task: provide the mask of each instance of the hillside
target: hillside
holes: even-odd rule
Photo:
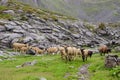
[[[68,15],[66,16],[62,14],[48,10],[44,9],[41,5],[42,8],[36,8],[32,6],[25,4],[29,1],[31,3],[35,3],[33,2],[31,1],[36,1],[34,2],[37,3],[32,5],[37,6],[38,2],[36,2],[37,0],[28,0],[24,3],[19,2],[15,0],[0,0],[0,80],[84,80],[82,79],[87,80],[85,79],[92,80],[119,80],[120,74],[119,75],[120,67],[116,65],[119,65],[118,60],[120,60],[120,59],[115,59],[116,55],[120,56],[120,23],[119,21],[114,23],[99,23],[95,24],[77,19],[72,17]],[[107,49],[112,50],[112,54],[116,54],[114,58],[115,61],[114,61],[116,67],[110,69],[106,68],[104,64],[105,56],[100,56],[99,51],[98,53],[98,48],[100,44],[106,44],[109,48]],[[84,48],[92,50],[94,54],[93,54],[92,58],[88,58],[88,60],[84,62],[82,60],[82,56],[86,56],[84,54],[79,51]],[[64,46],[65,53],[69,53],[68,52],[68,48],[67,46],[67,50],[65,50],[67,45],[72,47],[72,55],[67,54],[62,58],[64,59],[61,58],[60,49],[57,49],[61,46]],[[56,47],[57,51],[52,54],[56,55],[53,55],[47,51],[51,47]],[[14,42],[20,43],[23,43],[24,47],[21,48],[20,45],[12,47]],[[39,51],[43,49],[43,53],[36,53],[38,52],[32,48],[35,48],[36,46]],[[99,2],[96,0],[94,0],[94,4],[99,3],[104,3],[104,1],[102,0]],[[69,1],[65,0],[63,0],[67,2],[65,3],[63,1],[57,2],[63,4],[63,6]],[[83,3],[91,3],[92,0],[84,0],[85,2]],[[73,61],[65,61],[64,57],[68,58],[72,60]],[[77,56],[75,51],[76,51],[77,49],[80,54],[78,58],[78,53]],[[46,1],[45,3],[49,1],[51,2],[51,0],[43,0]],[[58,0],[55,0],[54,4],[54,6],[57,1]],[[27,54],[32,54],[33,52],[35,55],[29,55]],[[82,71],[85,75],[81,74],[81,70]],[[74,57],[75,61],[71,59]],[[71,0],[71,4],[73,4],[74,0],[73,3]],[[70,7],[66,7],[66,9],[68,8]],[[63,9],[64,11],[64,8],[60,8]],[[58,10],[57,7],[56,10]],[[27,44],[29,45],[24,45]]]
[[[61,13],[62,14],[73,16],[73,17],[83,19],[81,20],[92,22],[115,22],[119,20],[120,20],[120,16],[119,13],[120,15],[119,9],[120,11],[120,0],[21,0],[21,1],[29,4],[33,6],[37,6],[36,7],[45,9],[50,10]]]
[[[115,23],[110,23],[106,24],[94,25],[90,23],[81,21],[70,17],[67,17],[57,13],[55,13],[41,9],[36,9],[31,7],[31,6],[21,3],[14,1],[16,2],[12,2],[11,0],[5,4],[0,6],[0,29],[1,36],[0,37],[0,47],[2,48],[7,47],[11,47],[13,42],[17,42],[28,43],[34,46],[38,46],[42,48],[45,48],[51,46],[67,44],[74,46],[80,46],[78,47],[85,46],[94,47],[97,45],[101,44],[114,45],[120,45],[120,31],[119,22]]]

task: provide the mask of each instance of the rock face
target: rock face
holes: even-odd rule
[[[105,67],[110,68],[118,66],[120,66],[120,57],[119,59],[117,55],[108,55],[107,57],[106,55],[105,63]]]
[[[28,18],[27,21],[15,20],[10,21],[8,20],[0,20],[0,49],[5,48],[10,48],[12,47],[12,43],[17,42],[23,43],[27,43],[32,46],[37,46],[40,48],[45,48],[51,46],[68,44],[72,46],[79,46],[77,47],[86,46],[93,47],[101,43],[104,44],[115,44],[120,45],[119,41],[120,37],[120,27],[111,27],[107,26],[103,29],[102,30],[97,27],[99,26],[94,25],[80,21],[64,20],[58,19],[58,21],[48,20],[40,19],[39,17],[33,16],[30,14],[28,14],[32,16],[27,16],[27,13],[26,16]],[[90,26],[92,25],[92,27]]]
[[[9,1],[7,0],[1,0],[0,3],[0,5],[4,5]]]

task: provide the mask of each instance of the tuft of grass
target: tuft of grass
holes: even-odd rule
[[[99,29],[104,30],[105,28],[105,24],[104,23],[100,23],[99,25]]]

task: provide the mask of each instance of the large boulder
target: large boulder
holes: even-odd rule
[[[118,55],[108,55],[107,57],[106,55],[105,62],[105,67],[110,68],[117,67],[115,66],[120,66],[120,58],[119,60]]]

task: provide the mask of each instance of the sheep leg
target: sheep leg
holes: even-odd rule
[[[87,62],[87,57],[85,57],[86,59]]]
[[[82,57],[83,63],[85,61],[85,57],[83,55]]]
[[[72,57],[70,56],[68,56],[69,61],[73,60],[72,59]]]
[[[100,54],[102,57],[102,52]]]

